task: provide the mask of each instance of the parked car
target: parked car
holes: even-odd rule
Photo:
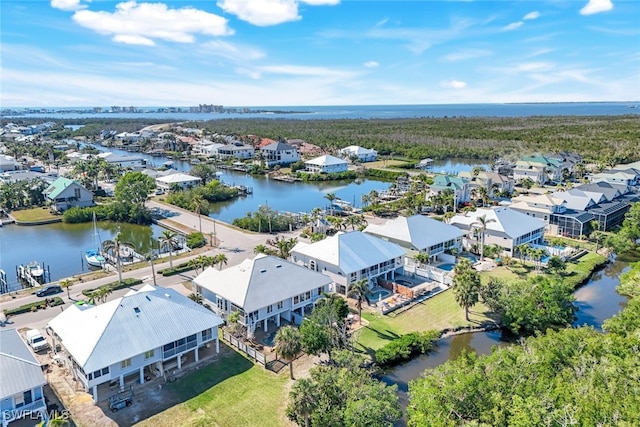
[[[52,295],[63,292],[61,287],[56,285],[51,285],[53,286],[48,286],[41,289],[36,292],[36,296],[41,297]]]
[[[29,346],[36,352],[38,352],[49,348],[49,344],[43,335],[36,329],[31,329],[26,332],[25,338]]]

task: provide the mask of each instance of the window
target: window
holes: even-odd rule
[[[131,359],[129,358],[130,359],[126,359],[121,362],[121,368],[123,369],[128,367],[131,366]]]
[[[146,351],[144,356],[145,358],[146,359],[144,360],[149,359],[154,357],[154,350],[148,350],[150,351]]]
[[[293,302],[294,305],[299,303],[299,297],[297,294],[295,297],[294,295]]]
[[[202,332],[202,341],[208,341],[212,339],[212,329],[207,329],[203,331]]]
[[[318,295],[322,295],[323,291],[324,293],[324,289],[323,287],[319,287],[317,291],[317,292]]]
[[[267,306],[266,311],[268,313],[272,313],[273,309],[273,307],[274,306],[271,305]]]
[[[277,306],[278,310],[284,309],[283,308],[283,301],[281,301],[277,303]]]

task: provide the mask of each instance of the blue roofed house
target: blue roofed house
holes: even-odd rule
[[[65,355],[64,362],[80,386],[93,395],[94,402],[108,398],[110,385],[141,384],[148,378],[172,375],[183,368],[183,364],[197,362],[204,347],[215,344],[215,351],[219,351],[218,328],[223,322],[218,315],[174,290],[169,288],[156,288],[150,285],[146,285],[138,291],[133,290],[121,297],[97,306],[86,304],[81,306],[72,305],[47,323],[47,331],[52,335],[55,345],[60,344]]]
[[[282,319],[291,323],[301,324],[305,314],[311,311],[316,300],[324,293],[330,291],[333,280],[327,276],[274,256],[259,255],[252,259],[247,259],[240,264],[221,270],[210,267],[196,277],[193,281],[202,296],[210,302],[214,312],[226,319],[231,312],[240,311],[239,323],[246,327],[248,335],[252,336],[257,328],[261,328],[266,332],[269,328],[269,322],[279,327]]]
[[[315,271],[320,272],[330,277],[335,284],[335,291],[344,294],[348,294],[350,285],[361,279],[366,279],[370,287],[376,286],[378,277],[387,280],[393,280],[396,274],[402,274],[404,270],[405,249],[395,243],[358,231],[339,232],[332,236],[314,243],[300,243],[293,248],[291,255],[293,261]]]
[[[471,192],[469,182],[466,178],[450,175],[435,175],[434,182],[430,187],[432,195],[448,191],[452,191],[454,195],[454,200],[456,204],[468,202],[471,200]]]
[[[63,177],[59,177],[48,187],[43,192],[44,196],[51,204],[51,208],[57,211],[62,212],[72,207],[87,207],[94,206],[93,193],[84,187],[77,181]]]
[[[46,383],[41,366],[26,344],[15,329],[1,329],[0,334],[0,414],[2,422],[2,427],[7,427],[11,422],[27,416],[33,419],[37,416],[46,420],[46,404],[43,392],[43,388]]]

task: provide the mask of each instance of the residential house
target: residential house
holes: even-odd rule
[[[530,161],[522,159],[524,160],[518,160],[512,170],[514,182],[518,183],[526,179],[530,179],[537,184],[544,184],[548,180],[547,175],[547,170],[546,166],[538,162]]]
[[[592,214],[599,223],[599,229],[602,231],[609,231],[623,223],[625,213],[630,209],[630,203],[635,200],[632,193],[630,198],[625,196],[627,187],[600,181],[596,183],[586,184],[567,191],[553,193],[553,196],[564,199],[568,208],[578,211],[586,211],[587,213]],[[586,228],[584,235],[588,235],[591,230]],[[625,191],[624,195],[621,191]]]
[[[97,306],[89,305],[71,305],[48,323],[47,329],[53,337],[55,345],[60,344],[66,357],[65,362],[79,385],[92,394],[94,403],[107,398],[106,394],[99,394],[99,385],[115,383],[122,388],[126,383],[143,384],[146,377],[171,375],[176,370],[181,370],[184,362],[198,362],[199,350],[212,344],[219,352],[218,328],[223,322],[220,317],[208,309],[170,288],[156,288],[147,284],[138,291],[133,290],[121,297]]]
[[[516,182],[519,182],[526,178],[532,179],[535,183],[542,184],[548,181],[558,181],[562,180],[564,175],[573,171],[574,166],[582,160],[580,156],[573,153],[561,152],[547,155],[539,155],[527,156],[516,162],[513,172],[513,177]]]
[[[333,173],[346,172],[348,169],[348,162],[342,159],[329,155],[324,155],[310,160],[305,161],[305,168],[307,172],[314,173]]]
[[[369,224],[363,232],[397,244],[404,248],[410,254],[423,253],[429,256],[430,262],[434,262],[438,256],[446,251],[461,251],[463,233],[458,227],[421,215],[416,215],[409,217],[399,217],[387,221],[383,224]]]
[[[255,150],[253,146],[244,144],[240,142],[233,142],[235,143],[230,143],[221,147],[218,147],[217,152],[218,152],[217,157],[222,160],[231,159],[235,159],[244,160],[249,159],[254,157]]]
[[[640,185],[640,170],[633,168],[628,168],[624,169],[616,169],[608,170],[595,174],[591,178],[591,182],[605,182],[613,184],[619,184],[629,186],[635,186]]]
[[[277,141],[260,148],[263,160],[268,168],[276,165],[288,165],[299,160],[300,156],[296,148],[282,141]]]
[[[475,176],[472,171],[462,171],[458,173],[458,177],[462,178],[468,181],[471,192],[480,187],[486,188],[490,197],[495,197],[495,193],[505,191],[512,194],[514,187],[514,182],[513,178],[491,171],[479,171]]]
[[[324,293],[330,291],[332,280],[327,276],[274,256],[259,255],[252,259],[247,259],[238,265],[221,270],[209,267],[192,281],[204,298],[210,301],[213,311],[226,320],[229,314],[235,311],[240,311],[240,323],[245,326],[250,337],[258,327],[268,331],[270,321],[279,327],[282,319],[291,323],[300,324],[306,312],[310,312],[316,300]]]
[[[361,162],[372,162],[377,160],[378,154],[376,150],[362,147],[354,145],[346,147],[340,150],[341,155],[346,158],[357,158]]]
[[[396,244],[359,231],[351,231],[349,232],[339,232],[333,236],[311,244],[299,243],[291,252],[291,256],[294,262],[301,264],[314,271],[319,271],[333,279],[336,286],[336,292],[347,294],[352,283],[362,279],[366,279],[370,288],[376,285],[378,277],[391,281],[396,275],[403,273],[405,250]]]
[[[32,420],[39,416],[42,420],[47,418],[47,409],[43,392],[43,388],[46,383],[41,366],[25,342],[20,336],[16,329],[0,329],[0,416],[2,427],[6,427],[12,422],[21,418],[28,417]]]
[[[0,172],[3,172],[19,170],[22,168],[20,162],[16,161],[14,157],[9,156],[0,154]]]
[[[481,218],[484,217],[486,227],[484,238],[484,245],[498,245],[503,249],[503,253],[509,256],[513,256],[514,248],[521,244],[542,244],[546,223],[542,220],[506,207],[497,207],[488,209],[479,209],[475,211],[457,215],[452,218],[450,223],[464,231],[465,235],[463,242],[465,248],[472,250],[480,244],[482,237],[481,230]]]
[[[169,190],[175,185],[179,186],[182,189],[186,189],[196,187],[200,185],[202,180],[201,178],[186,174],[182,173],[173,173],[168,175],[162,176],[156,178],[156,184],[158,188],[162,189]]]
[[[192,154],[199,156],[210,158],[214,158],[218,156],[218,149],[227,145],[209,140],[202,140],[193,146],[192,150]]]
[[[120,155],[109,152],[101,153],[96,156],[103,159],[108,163],[119,166],[123,168],[130,168],[136,170],[146,168],[147,164],[146,160],[142,156],[132,155],[133,156],[125,155]]]
[[[51,207],[57,211],[62,212],[72,207],[87,207],[94,206],[93,193],[85,188],[77,181],[63,177],[59,177],[48,187],[43,192],[46,199],[51,203]]]
[[[430,195],[438,194],[447,191],[453,192],[454,198],[455,205],[471,201],[471,192],[469,182],[467,179],[461,177],[450,175],[441,175],[439,174],[434,176],[434,183],[430,187],[431,190]]]

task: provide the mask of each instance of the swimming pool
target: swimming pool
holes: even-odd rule
[[[453,271],[455,267],[455,264],[449,263],[445,263],[447,264],[441,264],[437,266],[437,268],[442,270],[449,271]]]
[[[273,347],[275,344],[275,338],[277,331],[273,331],[275,332],[272,332],[268,335],[264,337],[261,341],[264,345],[271,347]]]
[[[371,302],[376,302],[382,299],[386,298],[391,295],[390,291],[386,289],[377,289],[370,293],[368,297]]]
[[[416,286],[416,284],[410,281],[403,279],[396,279],[395,282],[400,285],[411,288],[415,286]]]
[[[477,262],[478,260],[478,259],[475,255],[469,254],[464,254],[466,255],[462,255],[462,257],[466,258],[472,262],[473,263]]]

